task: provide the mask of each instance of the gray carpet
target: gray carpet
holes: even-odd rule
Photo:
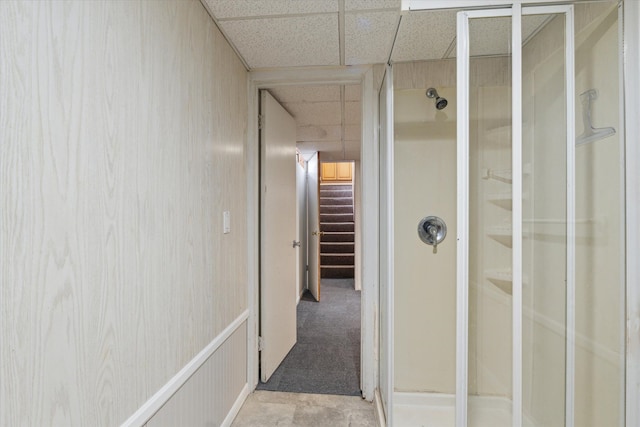
[[[267,383],[259,383],[257,389],[288,392],[347,395],[361,395],[360,384],[360,291],[354,291],[354,279],[321,279],[321,302],[315,302],[309,294],[304,295],[297,307],[297,342]]]

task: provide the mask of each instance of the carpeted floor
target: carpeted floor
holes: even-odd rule
[[[267,383],[259,383],[257,389],[288,392],[347,395],[361,395],[360,384],[360,291],[355,291],[353,279],[322,279],[321,288],[321,301],[316,303],[308,293],[304,295],[297,307],[297,343]]]

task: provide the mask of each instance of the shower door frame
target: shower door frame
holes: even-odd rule
[[[456,427],[468,426],[469,283],[469,187],[470,57],[469,21],[473,19],[511,17],[512,121],[511,125],[512,203],[512,426],[521,427],[523,416],[522,393],[522,326],[523,312],[522,285],[523,281],[522,242],[522,15],[565,15],[566,149],[567,160],[566,169],[566,342],[565,385],[565,426],[574,427],[575,365],[575,149],[575,62],[574,5],[558,5],[523,7],[520,2],[512,2],[508,8],[460,11],[457,15],[457,115],[457,220],[456,325]]]

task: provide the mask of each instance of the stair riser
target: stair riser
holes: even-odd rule
[[[354,220],[354,216],[352,213],[348,214],[322,214],[321,212],[320,217],[320,222],[353,222]]]
[[[320,215],[325,214],[353,214],[353,207],[350,205],[340,205],[336,206],[326,205],[322,206],[321,204],[320,209]]]
[[[336,197],[321,197],[320,200],[320,205],[334,205],[332,206],[341,205],[345,205],[352,206],[353,204],[353,198],[349,197],[340,198]]]
[[[331,269],[321,268],[321,278],[354,278],[354,268],[343,268]]]
[[[338,253],[346,253],[353,254],[355,249],[355,244],[341,244],[321,243],[321,253],[325,254]]]
[[[321,190],[329,190],[333,189],[340,190],[351,190],[353,185],[349,184],[321,184]]]
[[[330,232],[330,231],[347,232],[354,232],[354,223],[350,222],[348,223],[326,223],[320,224],[321,231]]]
[[[353,193],[349,190],[321,190],[320,193],[320,199],[327,198],[351,198]]]
[[[330,266],[347,265],[351,266],[354,265],[354,254],[346,255],[321,255],[321,266]]]
[[[335,234],[327,233],[325,232],[321,239],[321,243],[326,242],[354,242],[354,235],[353,233]]]

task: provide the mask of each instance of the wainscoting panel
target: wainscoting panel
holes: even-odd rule
[[[233,410],[237,411],[249,392],[246,380],[246,357],[247,329],[245,321],[215,352],[202,366],[154,416],[147,423],[147,427],[196,426],[216,426],[227,425],[225,418],[229,424],[235,415]],[[237,408],[233,407],[238,402]]]

